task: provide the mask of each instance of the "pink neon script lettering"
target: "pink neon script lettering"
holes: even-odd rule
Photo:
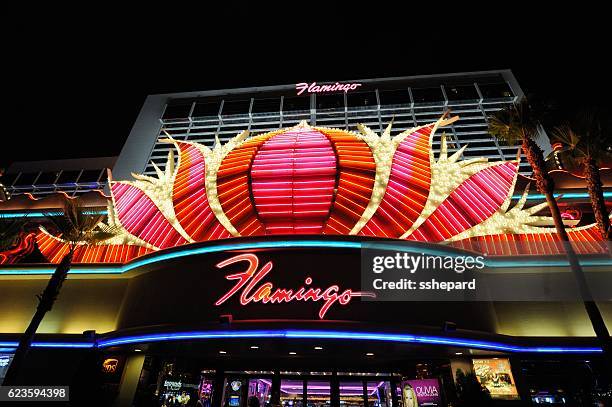
[[[346,93],[350,90],[354,90],[363,85],[359,83],[340,83],[319,85],[315,82],[311,83],[300,83],[296,84],[297,95],[300,95],[306,91],[309,93],[321,93],[342,91]]]
[[[264,304],[269,304],[298,301],[307,302],[305,301],[323,302],[319,312],[319,318],[323,319],[330,307],[336,303],[344,306],[348,304],[353,297],[377,297],[371,292],[357,292],[350,289],[341,290],[338,285],[332,285],[325,289],[320,288],[308,287],[313,281],[311,277],[306,278],[303,285],[296,290],[280,288],[274,288],[272,282],[265,282],[259,285],[272,269],[272,262],[268,262],[258,271],[259,260],[255,254],[248,253],[235,256],[217,264],[217,268],[221,268],[237,262],[246,262],[247,266],[245,271],[227,275],[225,279],[237,281],[232,288],[214,303],[218,306],[240,291],[239,300],[241,305],[245,306],[253,302],[260,302]]]

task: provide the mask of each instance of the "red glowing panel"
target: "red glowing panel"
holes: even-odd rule
[[[195,146],[188,143],[177,141],[176,144],[180,151],[178,167],[173,188],[173,200],[174,208],[177,219],[187,234],[197,241],[204,241],[231,237],[230,233],[219,223],[211,209],[207,198],[205,181],[206,175],[205,168],[205,158],[200,150]]]
[[[0,264],[11,264],[16,263],[20,260],[25,256],[31,253],[34,249],[35,237],[34,233],[29,233],[25,234],[21,234],[17,239],[15,243],[8,249],[4,251],[0,252]]]
[[[434,125],[431,125],[413,132],[403,140],[398,147],[393,158],[389,181],[383,198],[377,211],[361,230],[360,235],[375,236],[393,238],[398,238],[412,226],[422,211],[428,198],[431,180],[430,159],[430,136]]]
[[[141,190],[131,185],[118,182],[112,184],[111,188],[115,204],[116,211],[120,221],[124,228],[133,235],[154,246],[162,249],[188,243],[166,219],[152,200]]]
[[[73,258],[73,263],[124,263],[150,252],[150,250],[143,247],[132,245],[109,245],[99,244],[101,245],[81,246],[76,249]],[[39,232],[36,236],[37,243],[41,252],[48,261],[55,264],[59,263],[64,256],[68,253],[69,248],[67,244],[43,232]]]
[[[458,248],[496,256],[535,255],[551,255],[564,254],[563,246],[557,234],[553,232],[545,233],[511,234],[500,234],[474,237],[449,243],[454,247]],[[579,254],[603,254],[608,253],[607,248],[607,242],[602,240],[596,225],[591,225],[590,227],[583,229],[567,231],[574,250]]]
[[[338,161],[338,185],[334,200],[330,211],[330,215],[323,229],[323,234],[348,234],[361,217],[370,200],[375,177],[376,167],[372,153],[365,141],[359,139],[354,135],[340,130],[324,129],[317,129],[328,137],[332,142]]]
[[[408,237],[409,240],[436,242],[444,241],[486,220],[498,210],[510,192],[519,168],[517,162],[504,162],[480,171],[470,177],[451,193],[413,234]]]
[[[318,234],[322,232],[323,226],[329,214],[335,186],[336,158],[330,142],[324,135],[317,131],[304,129],[279,134],[266,141],[256,154],[251,168],[252,192],[257,212],[265,227],[266,234]]]
[[[249,185],[249,178],[252,161],[257,151],[271,135],[264,135],[251,138],[226,155],[217,174],[217,194],[223,210],[230,221],[242,236],[260,235],[264,233],[264,229],[251,200]]]

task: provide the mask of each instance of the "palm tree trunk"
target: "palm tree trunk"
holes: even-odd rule
[[[612,365],[612,345],[610,339],[610,335],[597,304],[593,300],[582,269],[575,251],[570,241],[569,236],[565,228],[557,202],[553,195],[554,187],[554,182],[546,170],[544,165],[545,163],[542,152],[538,145],[529,137],[524,137],[522,147],[527,159],[532,167],[538,190],[545,196],[558,234],[578,285],[585,309],[590,320],[594,331],[601,345],[607,365],[609,370]]]
[[[594,158],[589,156],[584,160],[584,173],[593,211],[596,222],[604,240],[612,240],[612,229],[610,226],[610,222],[609,215],[607,211],[603,191],[603,185],[601,181],[600,172],[596,162]]]
[[[58,265],[42,294],[38,296],[39,303],[30,323],[24,333],[21,337],[17,348],[3,382],[3,385],[16,385],[25,360],[29,351],[36,332],[46,313],[51,310],[53,305],[59,294],[62,285],[66,278],[71,266],[74,249],[72,247]]]

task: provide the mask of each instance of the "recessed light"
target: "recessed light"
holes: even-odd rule
[[[367,354],[366,352],[366,356],[374,356],[374,353],[368,352]]]
[[[323,347],[319,346],[315,346],[314,349],[317,350],[323,350]]]
[[[463,352],[455,352],[455,355],[463,355]]]
[[[225,354],[228,352],[221,350],[218,352],[221,354]]]
[[[259,346],[252,346],[249,348],[254,349],[259,349]]]
[[[136,347],[135,352],[141,352],[142,350],[137,348]]]
[[[295,355],[298,353],[294,352],[289,352],[289,355]]]

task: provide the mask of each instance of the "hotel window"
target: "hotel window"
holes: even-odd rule
[[[102,181],[102,182],[106,180],[106,172],[102,173],[103,170],[99,169],[95,169],[97,170],[84,170],[79,178],[79,183],[95,182]]]
[[[255,98],[253,104],[252,113],[278,113],[280,110],[280,98]]]
[[[283,112],[295,111],[299,111],[310,110],[310,95],[305,96],[285,97],[283,99]]]
[[[479,83],[478,86],[481,92],[484,99],[504,99],[513,98],[514,96],[510,87],[506,82],[501,83],[499,82],[497,83],[485,83],[483,84]]]
[[[401,89],[397,90],[383,90],[379,91],[380,98],[380,102],[381,106],[384,105],[390,105],[409,104],[411,103],[410,96],[407,89]]]
[[[11,174],[6,174],[1,177],[0,178],[0,183],[7,187],[12,186],[15,181],[17,178],[18,173],[9,173]]]
[[[233,115],[246,115],[249,113],[250,103],[250,99],[246,99],[242,100],[225,100],[222,110],[222,116]]]
[[[444,95],[442,94],[442,90],[438,85],[437,87],[417,88],[413,88],[411,89],[415,105],[416,104],[436,104],[444,101]]]
[[[196,101],[196,103],[191,117],[197,118],[202,117],[217,117],[219,112],[220,105],[220,101]]]
[[[28,185],[33,185],[37,178],[40,173],[38,172],[34,172],[32,173],[21,173],[18,179],[16,180],[15,185],[23,186]]]
[[[167,105],[162,118],[164,120],[187,119],[191,110],[192,102],[183,100],[177,100],[175,101],[170,101]]]
[[[75,184],[79,178],[80,170],[64,170],[66,171],[62,171],[56,183],[59,184]]]
[[[445,86],[445,90],[447,97],[449,101],[463,101],[467,100],[476,101],[479,99],[479,96],[474,85],[473,84],[469,85],[455,85]]]
[[[41,174],[36,182],[36,185],[47,185],[54,184],[56,181],[58,177],[59,173],[59,171],[54,171],[50,172],[45,172],[41,173]]]
[[[316,99],[316,103],[317,109],[344,109],[345,105],[344,98],[344,93],[339,93],[337,94],[332,94],[326,95],[322,94],[318,95],[315,95]]]
[[[349,108],[360,108],[372,106],[376,106],[377,104],[376,92],[372,91],[368,92],[363,92],[347,93],[347,104]]]

